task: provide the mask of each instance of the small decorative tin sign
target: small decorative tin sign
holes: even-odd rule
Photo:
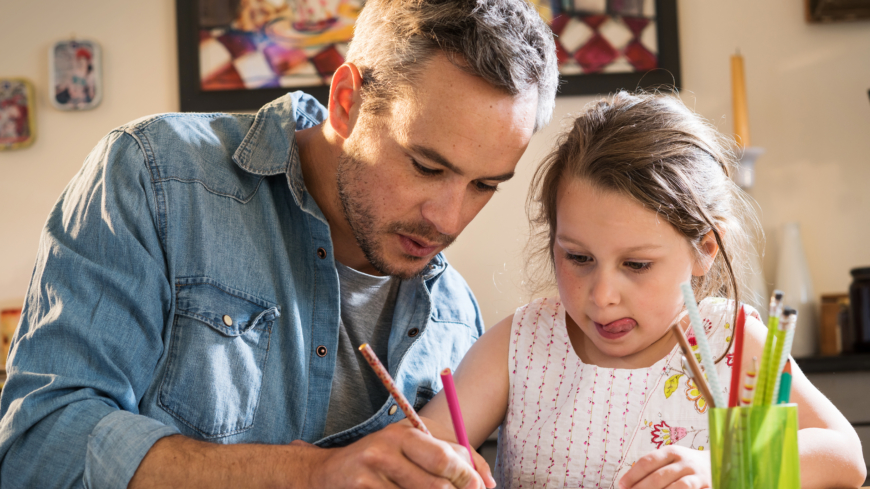
[[[21,78],[0,78],[0,151],[23,148],[31,145],[34,141],[36,133],[35,118],[35,102],[33,84],[28,80]]]
[[[101,70],[101,51],[99,46],[96,42],[84,40],[69,40],[55,43],[51,50],[49,72],[51,78],[49,98],[53,106],[61,110],[85,110],[93,108],[99,104],[102,97]]]

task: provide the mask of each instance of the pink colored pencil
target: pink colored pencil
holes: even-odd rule
[[[476,471],[472,448],[468,440],[458,399],[451,370],[450,368],[446,368],[440,373],[441,377],[455,433],[458,443],[464,446],[468,451],[472,465]]]
[[[745,324],[745,310],[741,305],[734,331],[734,345],[732,373],[728,407],[738,407],[740,404],[740,382],[742,362]]]
[[[395,400],[400,408],[413,426],[428,435],[431,435],[423,422],[419,417],[410,404],[401,392],[396,386],[392,378],[371,348],[366,342],[359,347],[359,351],[361,352],[384,385]]]

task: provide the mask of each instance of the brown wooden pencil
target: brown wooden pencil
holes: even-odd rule
[[[707,382],[684,333],[678,323],[671,326],[671,329],[681,348],[691,371],[695,383],[708,405],[712,408],[716,407],[715,402]]]

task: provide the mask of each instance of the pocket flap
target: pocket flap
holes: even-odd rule
[[[176,288],[176,314],[186,316],[204,322],[216,330],[227,336],[239,336],[262,321],[270,321],[280,316],[278,305],[269,302],[218,284],[212,281],[202,280],[190,283],[177,283]]]

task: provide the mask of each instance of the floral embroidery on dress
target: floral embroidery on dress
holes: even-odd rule
[[[697,387],[692,379],[687,379],[686,397],[689,401],[693,401],[695,410],[700,414],[704,414],[707,409],[707,404],[700,391]]]
[[[510,407],[500,431],[499,458],[495,473],[499,486],[507,489],[551,487],[595,487],[612,489],[635,462],[652,451],[669,446],[679,446],[696,450],[709,450],[709,433],[707,421],[707,404],[683,367],[679,347],[650,367],[635,369],[613,369],[584,364],[574,353],[566,329],[564,313],[557,300],[536,300],[518,312],[511,327],[513,333]],[[727,322],[734,312],[729,301],[707,298],[699,304],[702,320],[715,355],[724,353],[733,334],[733,325]],[[729,353],[715,368],[727,382],[734,359]],[[694,332],[691,327],[685,333],[697,360],[699,350]],[[751,307],[747,307],[747,319],[759,320]]]

